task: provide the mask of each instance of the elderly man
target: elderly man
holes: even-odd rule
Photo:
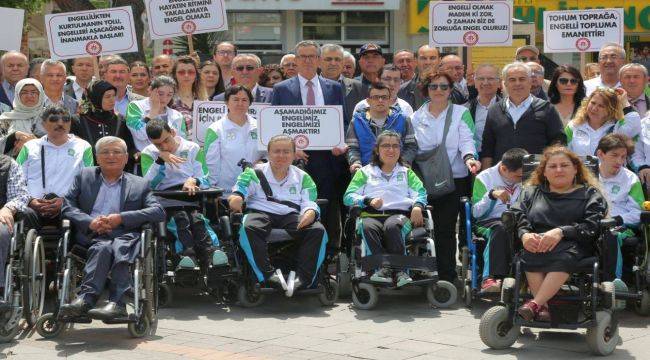
[[[340,45],[334,44],[326,44],[321,47],[321,55],[320,62],[321,76],[327,79],[339,82],[344,89],[345,93],[345,101],[346,107],[345,111],[348,117],[345,122],[349,123],[354,113],[354,108],[357,103],[365,98],[363,86],[360,81],[346,77],[342,75],[344,59],[344,50]]]
[[[539,64],[541,67],[540,50],[536,46],[532,45],[525,45],[517,48],[515,55],[515,61],[527,63],[532,62]],[[550,80],[546,79],[542,79],[543,81],[542,87],[544,92],[547,92],[550,84]]]
[[[13,234],[14,217],[16,213],[25,211],[27,203],[29,200],[29,194],[27,191],[21,167],[11,157],[4,155],[0,155],[0,294],[4,290],[5,282],[5,267],[8,254],[10,250],[11,238]],[[1,298],[0,300],[0,311],[9,306]]]
[[[482,137],[488,112],[489,107],[496,103],[500,98],[497,93],[500,87],[500,80],[497,67],[491,64],[481,64],[476,69],[473,76],[475,86],[478,92],[478,96],[468,101],[465,105],[470,111],[471,115],[474,120],[475,132],[475,139],[477,151],[481,154]]]
[[[291,78],[297,75],[297,67],[296,58],[295,54],[285,54],[281,59],[280,64],[286,78]]]
[[[398,93],[398,97],[408,102],[415,111],[417,111],[423,103],[427,101],[420,90],[417,85],[421,76],[426,72],[434,70],[438,65],[440,61],[440,53],[438,49],[434,47],[430,47],[429,45],[422,45],[417,52],[417,64],[418,74],[411,80],[403,84],[402,85]]]
[[[156,56],[152,59],[152,64],[151,68],[152,78],[160,75],[165,75],[170,76],[174,63],[173,58],[169,55],[165,54],[160,55]]]
[[[407,82],[411,80],[415,77],[415,72],[416,64],[415,55],[411,50],[402,49],[394,53],[393,62],[400,71],[401,77],[402,82]]]
[[[447,55],[441,59],[439,70],[447,74],[452,78],[454,82],[451,94],[451,101],[455,104],[461,105],[467,102],[469,97],[467,86],[467,83],[464,77],[465,69],[461,58],[456,55]]]
[[[648,110],[650,110],[650,97],[644,93],[645,88],[648,81],[648,71],[645,66],[637,63],[631,63],[622,66],[619,72],[620,81],[624,90],[627,92],[628,99],[631,105],[635,108],[643,119],[648,114]]]
[[[609,43],[602,46],[599,52],[598,59],[598,64],[600,71],[600,75],[584,82],[586,90],[586,95],[588,96],[598,87],[616,88],[621,87],[619,76],[619,72],[621,68],[625,63],[626,55],[625,49],[617,44]]]
[[[234,58],[237,54],[237,47],[233,43],[229,42],[221,42],[215,46],[213,53],[213,60],[219,65],[224,85],[228,87],[233,84],[232,66],[232,62]]]
[[[544,148],[555,142],[566,142],[562,122],[555,108],[547,101],[535,97],[530,94],[531,82],[531,69],[523,63],[515,62],[505,66],[502,71],[502,77],[508,92],[508,97],[501,100],[489,107],[483,134],[482,153],[482,168],[487,169],[499,161],[506,151],[513,148],[522,148],[532,154],[541,154]]]
[[[109,83],[117,89],[115,99],[115,112],[123,116],[126,116],[126,110],[129,103],[136,100],[141,100],[145,98],[142,96],[134,93],[127,88],[129,80],[129,65],[124,59],[116,55],[106,63],[105,68],[104,80]]]
[[[41,76],[43,88],[46,96],[44,107],[51,105],[61,105],[67,109],[70,114],[77,114],[78,103],[75,99],[65,94],[64,89],[66,78],[66,66],[62,61],[48,59],[43,62],[41,66]]]
[[[356,60],[354,56],[348,51],[344,51],[343,60],[343,66],[342,75],[347,78],[352,79],[355,77],[356,67]]]
[[[70,130],[72,117],[66,109],[59,105],[53,105],[46,108],[42,115],[43,126],[48,133],[41,138],[30,140],[25,143],[16,160],[22,167],[30,197],[27,214],[30,221],[37,227],[45,223],[54,223],[53,219],[57,219],[63,202],[63,198],[72,184],[75,175],[80,172],[82,168],[92,166],[93,162],[92,149],[88,142],[70,134]]]
[[[94,62],[92,57],[79,57],[73,59],[71,65],[71,70],[74,75],[74,79],[69,79],[64,86],[64,91],[66,95],[78,101],[79,102],[93,78],[94,72]]]
[[[536,97],[544,100],[548,100],[548,97],[543,87],[544,83],[544,69],[539,63],[535,62],[529,62],[525,64],[531,69],[531,94]]]
[[[0,65],[2,68],[2,74],[3,78],[2,85],[0,88],[0,103],[6,104],[13,109],[13,102],[15,94],[15,86],[17,82],[27,77],[29,69],[29,64],[27,56],[17,51],[9,51],[0,57]]]
[[[165,216],[162,208],[151,193],[148,181],[123,171],[128,159],[126,144],[121,138],[109,136],[101,139],[95,144],[99,167],[86,168],[75,176],[73,185],[65,198],[63,216],[71,221],[75,231],[75,243],[88,247],[88,255],[78,296],[72,302],[61,307],[60,311],[65,316],[73,317],[87,314],[92,318],[104,320],[127,316],[124,298],[132,283],[129,268],[137,256],[140,248],[140,229],[143,224],[164,221]],[[102,308],[92,309],[105,287],[109,272],[111,276],[108,303]]]
[[[359,51],[359,65],[361,74],[354,79],[361,81],[363,86],[365,95],[367,95],[369,90],[370,84],[379,81],[379,75],[383,66],[385,65],[385,60],[383,56],[382,48],[378,45],[373,43],[367,43],[362,46]]]
[[[273,89],[259,85],[258,86],[259,77],[263,70],[260,59],[257,55],[246,53],[236,55],[232,60],[232,64],[231,68],[235,84],[243,86],[250,90],[253,96],[253,102],[260,103],[270,103],[272,97]],[[219,101],[224,101],[225,97],[225,93],[222,93],[215,96],[212,100]]]

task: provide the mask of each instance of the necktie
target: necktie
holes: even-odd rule
[[[308,89],[307,90],[307,97],[305,106],[306,105],[315,105],[315,93],[313,87],[314,85],[311,80],[308,80],[306,84]]]

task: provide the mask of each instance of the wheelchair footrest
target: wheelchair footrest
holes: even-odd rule
[[[112,319],[102,320],[103,323],[108,324],[116,324],[133,323],[138,321],[138,319],[135,314],[130,314],[126,317],[120,317]]]
[[[86,315],[78,316],[64,316],[60,314],[59,313],[58,319],[56,319],[64,323],[82,323],[87,324],[92,323],[92,319]]]
[[[404,269],[408,269],[426,271],[437,271],[436,263],[436,259],[432,257],[425,257],[401,255],[383,254],[372,255],[361,258],[359,262],[363,271],[373,271],[380,268],[388,268],[401,270]]]

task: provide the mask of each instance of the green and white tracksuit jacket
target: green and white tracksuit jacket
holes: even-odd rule
[[[69,133],[67,142],[59,147],[49,142],[46,135],[38,139],[34,139],[25,143],[16,160],[21,165],[27,184],[28,192],[32,198],[42,198],[45,194],[53,193],[60,197],[65,196],[73,182],[76,175],[85,167],[89,167],[94,165],[92,149],[91,144]],[[45,174],[41,173],[44,167]]]
[[[144,178],[148,180],[152,189],[157,190],[164,190],[183,185],[188,178],[192,177],[197,180],[197,185],[202,188],[210,187],[207,178],[208,171],[205,163],[204,154],[197,143],[186,140],[177,135],[176,140],[180,144],[174,154],[186,160],[186,161],[175,166],[168,166],[159,156],[160,152],[157,147],[153,144],[148,145],[141,153],[141,165]]]
[[[521,193],[522,188],[521,183],[512,184],[508,184],[500,174],[498,169],[501,163],[499,163],[485,170],[478,174],[474,182],[472,198],[472,216],[479,221],[494,219],[499,219],[504,211],[508,209],[508,204],[504,203],[498,199],[493,200],[489,196],[490,191],[503,189],[510,192],[510,204],[515,203]]]
[[[565,132],[569,149],[576,153],[578,156],[594,155],[598,144],[601,138],[610,133],[620,133],[626,135],[636,142],[641,132],[641,120],[639,114],[635,111],[630,111],[625,114],[624,118],[615,122],[611,121],[605,124],[598,129],[594,129],[586,122],[576,126],[573,121],[569,122],[565,128]]]
[[[132,135],[134,143],[138,151],[142,152],[144,148],[151,144],[146,132],[146,123],[143,118],[148,117],[151,108],[150,97],[145,99],[133,101],[128,105],[126,113],[126,124]],[[161,119],[166,120],[170,127],[176,130],[177,135],[187,139],[187,132],[184,117],[179,111],[166,107],[166,113],[156,117]]]

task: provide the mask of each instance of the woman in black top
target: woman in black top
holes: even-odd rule
[[[522,242],[524,247],[522,258],[528,284],[535,298],[521,306],[517,312],[526,320],[549,321],[547,301],[553,297],[575,269],[575,265],[583,258],[593,254],[595,241],[597,240],[599,221],[605,217],[607,210],[606,201],[597,187],[597,180],[574,153],[561,146],[552,146],[545,150],[540,164],[531,176],[519,200],[512,208],[515,216],[518,237]]]
[[[101,80],[90,84],[81,101],[81,107],[78,119],[73,126],[72,132],[81,138],[89,142],[93,148],[93,152],[96,160],[95,147],[95,143],[101,138],[105,136],[115,136],[121,138],[126,142],[129,155],[129,159],[126,168],[127,171],[132,171],[134,162],[133,157],[136,150],[131,133],[127,128],[123,117],[114,111],[115,102],[116,88],[106,81]]]

